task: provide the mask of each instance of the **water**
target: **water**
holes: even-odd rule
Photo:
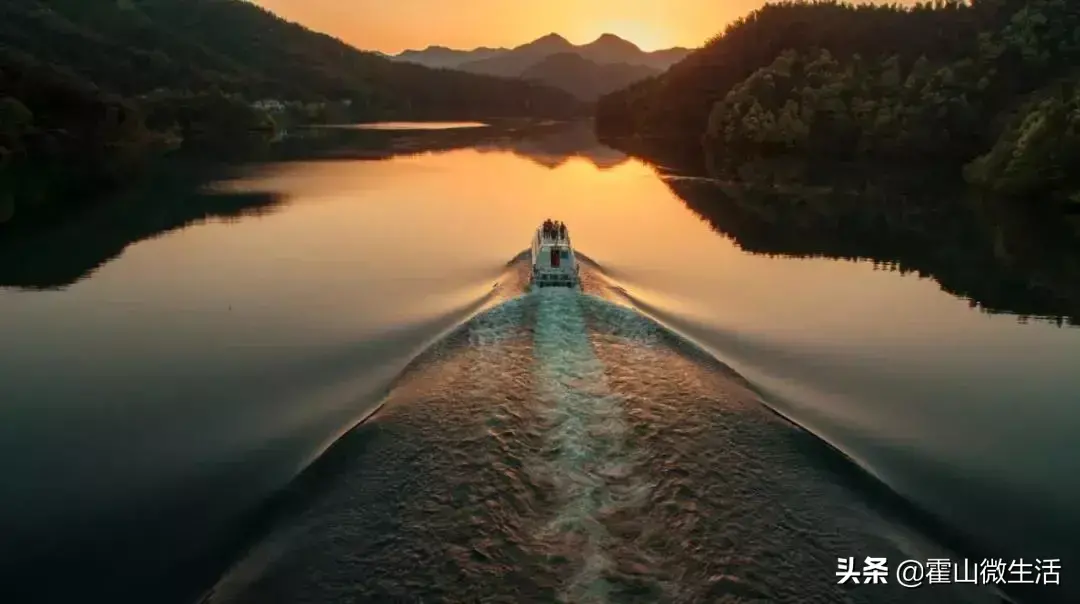
[[[1022,601],[1069,601],[1077,595],[1071,570],[1080,540],[1080,463],[1074,442],[1080,425],[1079,265],[1044,231],[1010,232],[1022,223],[968,208],[943,216],[912,202],[890,215],[831,214],[668,173],[597,143],[584,126],[367,131],[318,155],[298,148],[257,163],[172,168],[61,226],[0,241],[0,465],[4,477],[0,524],[4,601],[33,602],[93,598],[143,602],[273,602],[384,601],[388,599],[605,602],[778,601],[996,601],[991,589],[935,585],[918,591],[835,585],[837,556],[1065,558],[1061,587],[1008,591]],[[550,216],[567,222],[585,262],[585,294],[547,291],[525,295],[523,250],[535,226]]]
[[[402,130],[406,131],[429,130],[437,130],[467,128],[478,128],[487,127],[487,124],[476,122],[382,122],[376,123],[357,124],[350,126],[342,126],[363,130]]]

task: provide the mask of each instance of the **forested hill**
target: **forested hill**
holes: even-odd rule
[[[603,97],[597,107],[597,128],[606,137],[664,138],[679,145],[703,145],[706,153],[729,160],[784,153],[845,160],[872,157],[890,160],[954,162],[970,181],[1006,194],[1056,200],[1074,213],[1079,202],[1080,180],[1074,167],[1080,163],[1080,14],[1072,0],[948,0],[908,7],[799,2],[767,5],[735,23],[663,75]]]
[[[242,0],[6,0],[0,7],[0,46],[25,53],[44,64],[71,72],[105,90],[129,97],[160,89],[197,92],[215,88],[253,100],[269,98],[298,101],[350,100],[357,111],[450,115],[488,115],[565,114],[578,108],[572,98],[548,87],[393,62],[373,53],[362,52],[328,36],[308,30]]]
[[[437,69],[391,61],[281,19],[245,0],[3,0],[0,4],[0,227],[14,219],[54,208],[53,199],[80,199],[82,193],[129,178],[136,166],[155,149],[182,145],[219,146],[233,144],[251,132],[270,134],[286,123],[388,119],[474,119],[504,117],[568,117],[581,114],[585,106],[568,93],[537,83]]]
[[[605,129],[614,132],[633,131],[648,135],[701,137],[712,105],[758,70],[767,67],[786,50],[805,52],[824,48],[839,60],[848,61],[858,54],[864,61],[898,55],[908,64],[920,57],[956,57],[968,55],[974,46],[978,28],[971,14],[955,4],[944,5],[939,9],[923,5],[907,9],[903,7],[865,4],[854,5],[834,2],[786,2],[767,5],[734,22],[724,31],[672,68],[661,78],[609,95],[600,113]]]

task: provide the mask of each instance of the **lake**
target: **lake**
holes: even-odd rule
[[[0,240],[0,470],[0,560],[10,601],[296,602],[434,600],[619,602],[718,601],[725,596],[772,601],[995,602],[1002,594],[984,585],[930,585],[913,592],[891,585],[836,585],[837,558],[1062,559],[1061,586],[1005,587],[1019,601],[1078,601],[1075,563],[1080,560],[1080,265],[1067,244],[1003,209],[976,208],[956,199],[899,202],[878,213],[871,189],[832,190],[806,201],[673,172],[598,143],[587,124],[480,129],[468,123],[334,131],[315,153],[302,146],[257,161],[164,167],[142,183],[62,224]],[[525,248],[546,217],[566,222],[583,262],[584,291],[527,292]]]

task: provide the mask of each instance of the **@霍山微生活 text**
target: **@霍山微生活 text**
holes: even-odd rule
[[[963,584],[1000,585],[1020,584],[1035,585],[1056,585],[1060,583],[1061,561],[1056,558],[1018,559],[985,559],[981,560],[940,558],[891,560],[885,557],[868,556],[861,559],[854,557],[838,557],[836,576],[838,584],[884,584],[895,583],[904,587],[913,588],[936,584]]]

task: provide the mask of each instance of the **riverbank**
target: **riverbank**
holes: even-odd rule
[[[159,157],[177,149],[215,156],[271,138],[298,125],[396,119],[476,119],[491,115],[567,119],[588,114],[583,103],[564,91],[519,79],[493,77],[396,62],[287,21],[247,1],[165,0],[150,2],[112,2],[91,6],[82,0],[13,0],[0,4],[0,228],[49,220],[75,210],[101,193],[126,186]]]
[[[6,52],[0,54],[0,232],[50,221],[76,210],[102,195],[137,180],[148,167],[162,157],[179,150],[228,149],[274,138],[279,126],[269,114],[251,106],[241,97],[218,92],[173,94],[165,92],[129,100],[105,93],[88,81],[36,61]]]
[[[229,144],[180,149],[161,155],[145,157],[139,168],[115,188],[40,206],[35,214],[28,213],[0,228],[0,286],[34,290],[60,289],[74,284],[122,253],[130,245],[202,221],[233,218],[275,211],[283,201],[280,196],[263,192],[236,193],[207,185],[243,177],[252,166],[326,160],[380,160],[473,147],[514,151],[525,141],[543,141],[547,136],[562,140],[569,134],[592,131],[585,124],[502,118],[485,127],[433,130],[363,130],[346,127],[301,127],[279,138],[239,137]],[[47,190],[50,182],[43,174],[38,183],[41,191]],[[532,150],[545,155],[550,152],[542,147]]]
[[[486,120],[483,128],[450,128],[438,130],[370,130],[338,125],[296,124],[289,128],[253,128],[233,119],[231,127],[217,130],[190,127],[180,131],[153,132],[141,129],[126,144],[104,145],[98,153],[79,154],[69,150],[52,156],[31,152],[10,158],[6,165],[0,165],[0,240],[46,230],[77,216],[103,200],[140,191],[153,182],[200,181],[220,177],[223,170],[249,163],[317,159],[379,159],[401,154],[443,151],[487,142],[497,144],[557,131],[574,122],[525,118],[499,118]],[[214,132],[213,136],[199,135],[199,132]]]

